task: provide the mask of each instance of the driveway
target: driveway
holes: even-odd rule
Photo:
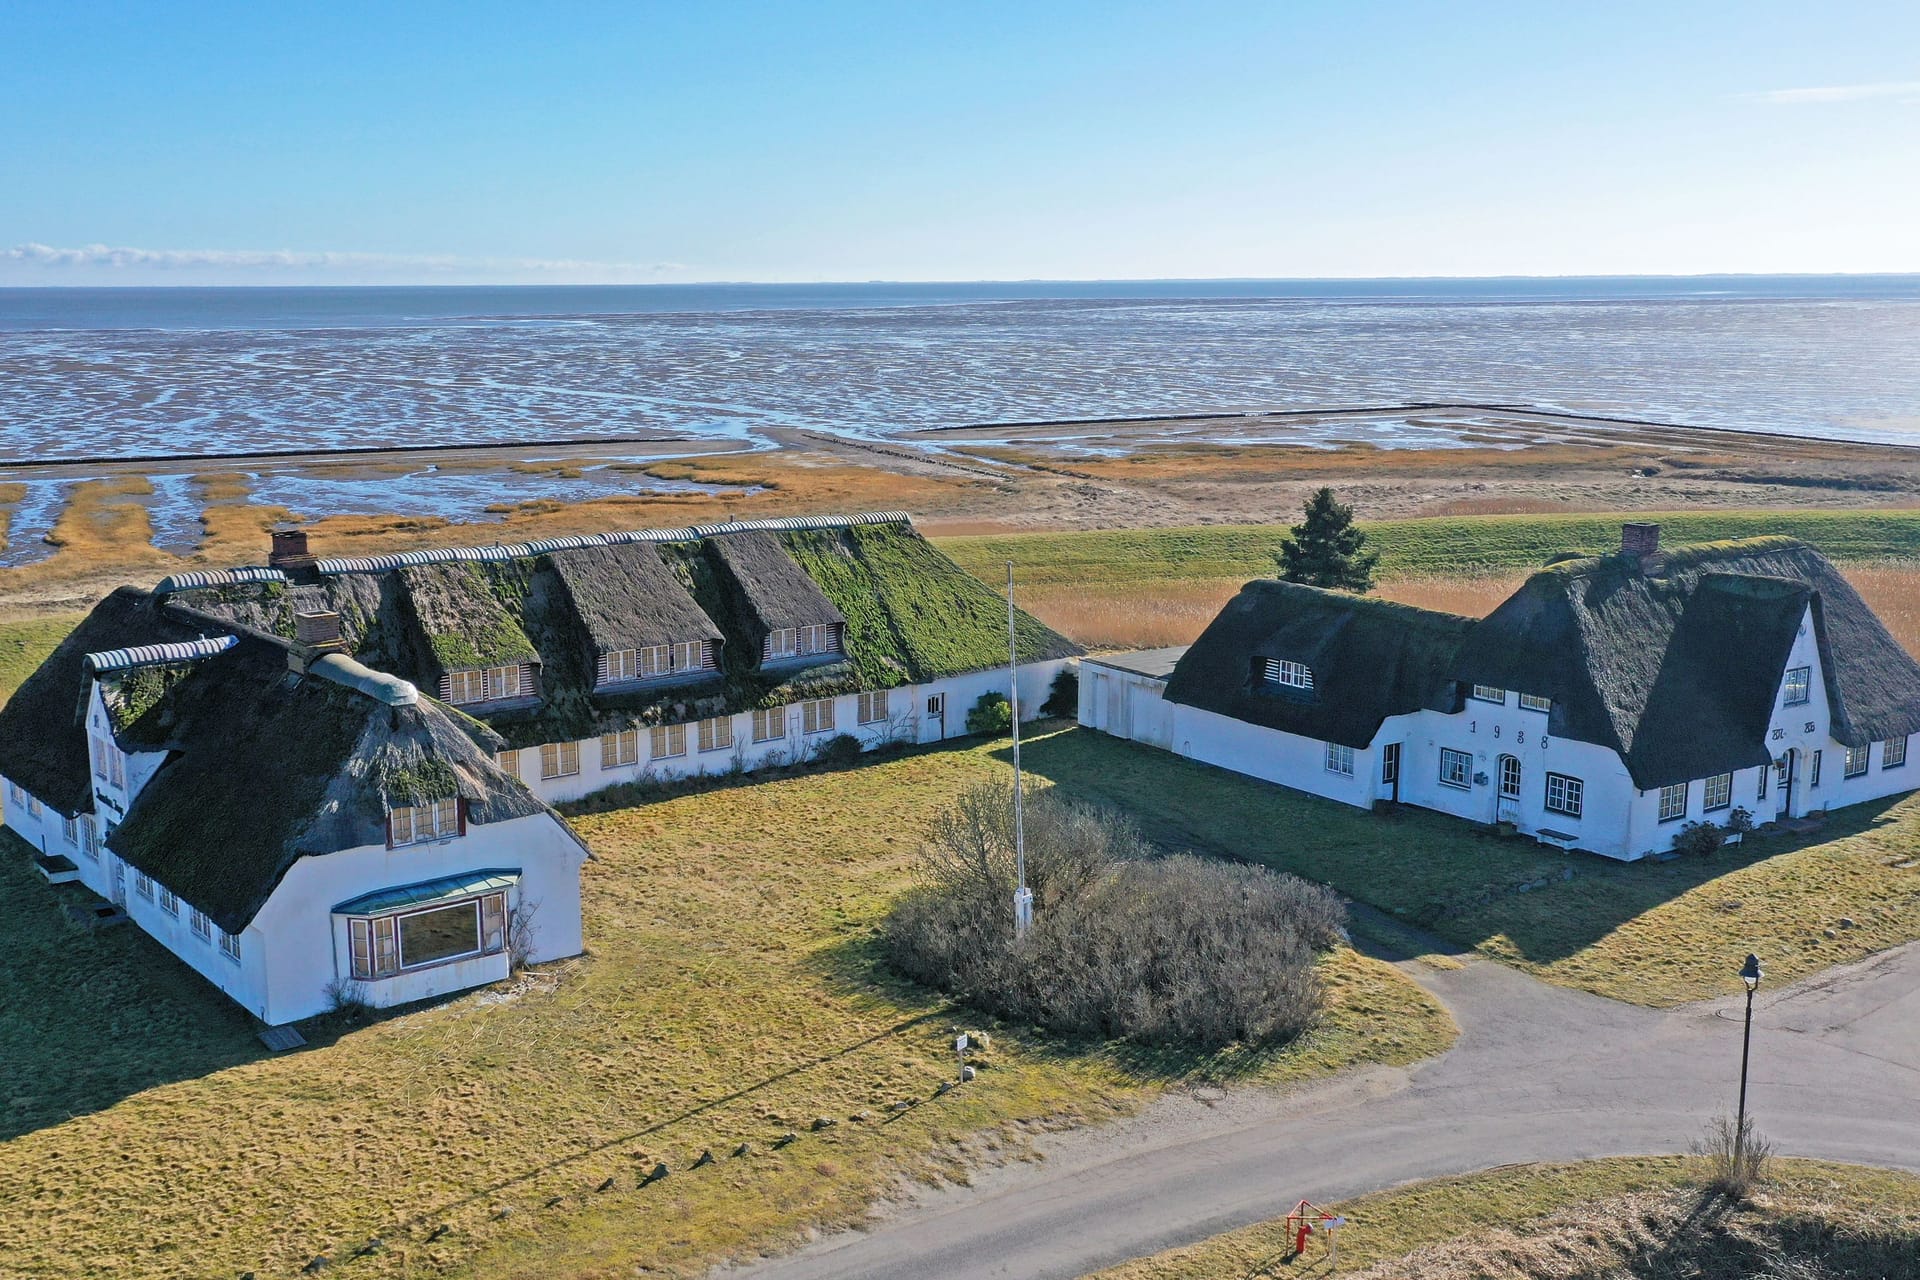
[[[1685,1151],[1713,1115],[1733,1112],[1738,1077],[1742,996],[1661,1012],[1552,987],[1492,961],[1469,959],[1458,972],[1403,966],[1451,1009],[1463,1031],[1454,1049],[1410,1070],[1370,1069],[1285,1095],[1241,1090],[1213,1103],[1171,1096],[1129,1121],[1043,1138],[1044,1161],[982,1171],[972,1187],[941,1190],[876,1220],[868,1231],[841,1233],[743,1272],[757,1280],[971,1280],[984,1277],[1067,1278],[1285,1213],[1303,1195],[1323,1203],[1410,1181],[1518,1162]],[[1782,1153],[1920,1170],[1920,943],[1757,997],[1749,1105],[1758,1129]]]

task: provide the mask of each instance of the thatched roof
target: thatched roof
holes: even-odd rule
[[[618,546],[585,548],[548,557],[553,572],[584,631],[592,654],[696,640],[720,640],[723,634],[689,594],[689,587],[664,563],[654,543],[636,543]]]
[[[932,680],[1000,665],[1006,661],[1005,598],[955,565],[903,519],[860,518],[848,521],[790,521],[768,529],[689,530],[687,538],[553,548],[525,557],[370,565],[363,570],[311,574],[289,583],[225,583],[177,592],[169,606],[207,630],[234,628],[291,638],[297,609],[337,612],[346,648],[360,661],[434,690],[444,666],[426,626],[443,627],[440,650],[462,644],[483,652],[520,652],[524,640],[542,663],[538,704],[486,709],[487,722],[517,746],[588,736],[633,724],[685,721],[797,700]],[[709,636],[721,638],[719,670],[702,679],[595,689],[593,655],[604,648]],[[772,627],[845,622],[845,657],[799,668],[764,670],[757,663],[763,638]],[[1078,647],[1023,612],[1016,619],[1023,661],[1076,655]],[[679,634],[698,617],[706,630]],[[429,573],[437,575],[430,591],[418,586]],[[474,638],[474,619],[489,619]]]
[[[706,539],[706,549],[746,606],[743,619],[755,649],[768,632],[779,629],[846,622],[845,616],[793,558],[779,536],[771,532],[753,531]]]
[[[297,858],[383,842],[389,808],[456,795],[465,799],[470,823],[488,823],[547,811],[542,801],[491,765],[496,736],[426,697],[413,706],[389,706],[318,675],[290,682],[283,649],[250,639],[225,656],[196,665],[167,689],[156,710],[142,718],[147,740],[136,745],[170,754],[106,841],[112,850],[204,912],[229,933],[246,927]]]
[[[1634,557],[1610,556],[1564,561],[1533,575],[1516,593],[1474,628],[1450,673],[1460,681],[1493,684],[1553,698],[1550,733],[1605,745],[1619,751],[1641,790],[1767,762],[1765,737],[1787,655],[1809,606],[1825,677],[1834,739],[1855,746],[1920,731],[1920,669],[1837,570],[1815,550],[1790,538],[1756,538],[1673,549],[1647,568]]]
[[[84,661],[87,654],[139,645],[195,640],[202,633],[159,612],[149,594],[127,586],[103,599],[24,682],[0,710],[0,774],[19,784],[44,804],[70,818],[92,808],[92,786],[84,714],[90,678]]]
[[[539,655],[515,613],[524,593],[506,566],[453,563],[403,567],[395,572],[413,625],[424,674],[436,688],[439,676],[451,671],[538,661]]]
[[[1435,704],[1445,694],[1447,669],[1473,621],[1461,616],[1281,581],[1263,580],[1247,583],[1176,664],[1165,691],[1167,700],[1290,733],[1359,748],[1369,745],[1385,718]],[[1304,662],[1313,671],[1312,691],[1274,690],[1256,677],[1256,662],[1264,657]]]

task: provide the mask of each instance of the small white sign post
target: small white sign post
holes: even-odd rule
[[[1324,1220],[1319,1226],[1319,1230],[1325,1233],[1327,1238],[1329,1271],[1337,1270],[1337,1230],[1347,1224],[1347,1219],[1343,1216],[1336,1216]]]

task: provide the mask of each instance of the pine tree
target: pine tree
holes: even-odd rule
[[[1379,555],[1365,551],[1366,535],[1353,526],[1353,508],[1338,503],[1331,488],[1323,487],[1306,503],[1304,522],[1291,528],[1291,536],[1283,541],[1277,559],[1282,580],[1322,587],[1365,593],[1374,586],[1372,572]]]

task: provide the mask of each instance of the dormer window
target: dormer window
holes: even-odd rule
[[[461,805],[457,798],[449,797],[420,805],[396,807],[389,814],[389,847],[399,847],[449,838],[461,834]]]
[[[837,624],[819,624],[799,627],[775,629],[768,634],[763,649],[764,660],[771,661],[838,653],[842,651],[840,629]]]
[[[1783,684],[1782,706],[1793,706],[1807,704],[1810,699],[1810,667],[1802,666],[1787,670]]]
[[[1501,687],[1479,684],[1473,684],[1471,688],[1471,696],[1475,699],[1504,705],[1507,691]]]
[[[1550,712],[1552,704],[1551,699],[1540,695],[1521,693],[1518,698],[1519,706],[1523,709],[1541,712]]]
[[[710,646],[705,642],[697,640],[611,651],[600,656],[597,683],[610,684],[660,678],[685,672],[714,669],[715,665]]]
[[[442,680],[443,700],[452,705],[458,705],[507,700],[520,697],[531,691],[531,680],[523,664],[496,667],[467,669],[449,672]]]
[[[1268,683],[1289,689],[1311,691],[1314,687],[1312,671],[1305,663],[1289,660],[1265,658],[1259,660],[1261,678]]]

